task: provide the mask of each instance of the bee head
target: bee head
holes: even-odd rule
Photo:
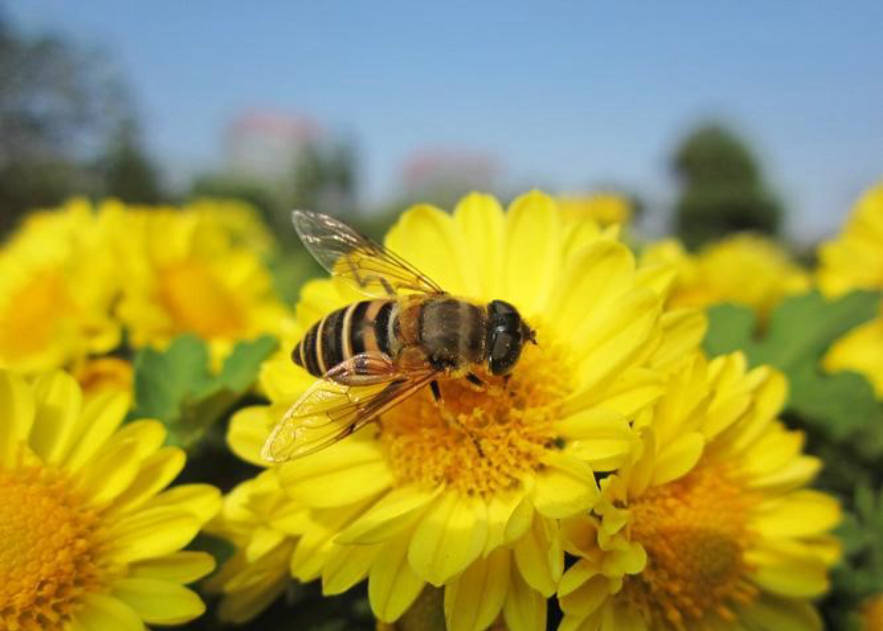
[[[510,372],[519,359],[524,343],[529,342],[536,344],[535,332],[524,321],[514,306],[504,301],[494,300],[488,304],[489,323],[487,340],[488,358],[488,366],[493,375],[504,375]]]

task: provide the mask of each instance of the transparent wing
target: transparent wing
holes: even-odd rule
[[[314,383],[289,409],[271,433],[262,450],[262,458],[272,462],[282,462],[310,454],[329,446],[353,433],[378,416],[416,393],[438,375],[436,371],[425,371],[408,374],[394,371],[390,362],[383,369],[381,360],[374,358],[373,367],[361,360],[359,355],[333,368],[325,378]]]
[[[346,224],[327,215],[308,211],[295,210],[292,214],[293,223],[301,241],[318,262],[333,275],[350,280],[361,292],[374,296],[384,296],[410,292],[436,294],[445,293],[441,287],[405,260]]]

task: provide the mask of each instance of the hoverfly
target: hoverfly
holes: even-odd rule
[[[483,382],[470,368],[484,364],[492,375],[505,376],[515,367],[525,342],[536,343],[535,333],[510,303],[495,299],[486,305],[454,297],[404,259],[342,222],[321,213],[294,210],[292,216],[295,229],[308,251],[334,276],[347,280],[374,299],[357,302],[329,314],[313,325],[292,351],[292,361],[319,378],[290,408],[275,427],[262,449],[262,458],[279,463],[313,453],[343,439],[428,385],[437,402],[441,399],[438,378],[465,378],[480,388]]]

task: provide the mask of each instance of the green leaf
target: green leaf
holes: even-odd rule
[[[876,316],[880,294],[866,291],[854,292],[831,302],[814,291],[785,300],[771,316],[765,331],[759,331],[753,311],[746,307],[728,304],[718,305],[709,309],[709,329],[703,346],[710,355],[717,355],[740,350],[745,353],[751,365],[769,364],[786,373],[790,384],[788,408],[805,422],[822,431],[824,435],[835,440],[855,439],[864,433],[871,437],[870,428],[883,421],[883,411],[875,398],[873,389],[864,377],[850,372],[827,374],[818,367],[821,358],[832,342],[857,325]],[[865,444],[865,450],[883,449],[878,439]]]
[[[132,416],[139,418],[153,418],[161,421],[167,425],[172,424],[179,416],[182,402],[190,393],[206,386],[210,379],[207,366],[209,358],[208,349],[202,340],[192,335],[184,335],[175,339],[164,352],[149,348],[140,349],[134,360],[134,382],[135,404]]]
[[[190,448],[202,438],[208,428],[228,412],[256,381],[261,363],[276,349],[276,342],[271,336],[264,336],[251,341],[238,342],[215,376],[209,370],[209,354],[206,344],[195,336],[185,335],[175,339],[165,351],[142,349],[135,358],[135,407],[129,418],[156,418],[167,427],[169,444]]]

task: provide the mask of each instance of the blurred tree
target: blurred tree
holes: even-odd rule
[[[782,221],[782,207],[765,186],[754,157],[746,145],[731,132],[718,125],[704,125],[690,133],[677,150],[673,160],[673,167],[681,183],[681,196],[676,207],[676,230],[689,247],[696,247],[707,241],[717,239],[730,232],[753,231],[774,235],[778,234]]]
[[[93,193],[101,189],[96,175],[90,168],[96,152],[122,120],[130,116],[130,104],[123,84],[104,56],[78,47],[55,35],[23,36],[0,13],[0,209],[0,232],[9,228],[26,209],[57,204],[67,196],[77,193]]]
[[[314,143],[309,143],[301,150],[296,163],[291,194],[291,206],[298,208],[316,209],[339,215],[351,214],[355,209],[355,194],[357,179],[357,154],[354,143],[348,141],[342,141],[329,146],[324,146]]]
[[[136,122],[131,118],[123,121],[111,138],[104,155],[100,158],[97,166],[103,185],[102,193],[107,196],[114,197],[128,203],[153,204],[159,203],[163,197],[156,168],[149,159],[142,148],[139,130]]]

